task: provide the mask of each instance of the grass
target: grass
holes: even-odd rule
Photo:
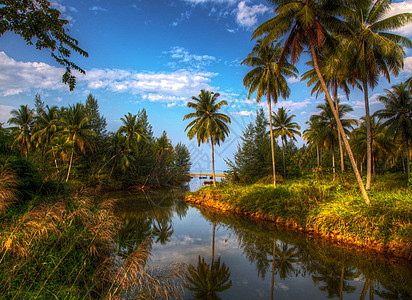
[[[392,174],[378,176],[374,178],[373,190],[369,193],[371,202],[369,206],[365,204],[352,178],[346,178],[341,180],[326,176],[322,177],[314,176],[289,181],[275,188],[271,185],[260,184],[244,185],[229,183],[220,184],[216,188],[206,187],[194,193],[188,195],[188,199],[201,199],[200,204],[207,202],[212,206],[214,201],[218,199],[219,205],[225,205],[227,209],[260,218],[274,221],[349,243],[364,246],[372,247],[382,251],[387,251],[410,258],[412,257],[412,192],[400,183],[406,182],[403,175]]]
[[[114,255],[116,247],[115,241],[120,227],[119,219],[113,213],[114,200],[102,199],[92,192],[83,190],[76,193],[43,195],[23,200],[19,199],[16,188],[18,180],[12,171],[4,169],[0,174],[0,248],[0,299],[62,299],[121,298],[128,296],[139,299],[162,297],[179,298],[182,294],[186,271],[186,264],[175,264],[160,268],[149,268],[147,264],[151,240],[144,241],[134,252],[124,259]]]

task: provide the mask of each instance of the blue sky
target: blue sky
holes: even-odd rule
[[[84,76],[79,74],[77,88],[72,93],[61,82],[61,75],[64,71],[54,62],[47,51],[38,51],[32,46],[27,46],[23,39],[12,33],[7,33],[0,37],[0,122],[7,122],[11,110],[22,104],[29,104],[33,107],[35,94],[39,93],[48,105],[64,106],[82,101],[91,93],[98,99],[101,112],[107,119],[109,130],[116,131],[121,123],[119,119],[129,112],[136,114],[141,108],[146,108],[156,136],[160,136],[165,129],[174,143],[184,142],[192,152],[193,169],[211,169],[210,147],[205,145],[198,148],[195,141],[189,141],[184,130],[187,123],[182,121],[183,116],[191,111],[186,106],[192,95],[198,95],[202,88],[221,93],[220,100],[225,100],[230,104],[223,109],[232,118],[231,135],[223,145],[217,148],[216,167],[221,170],[226,168],[223,158],[231,158],[245,126],[253,119],[256,109],[260,106],[267,110],[265,102],[258,105],[252,99],[247,101],[247,93],[242,84],[243,77],[250,70],[239,63],[249,54],[255,42],[251,40],[252,31],[261,23],[274,15],[273,8],[266,1],[214,0],[121,0],[117,1],[103,0],[80,1],[76,0],[51,1],[70,22],[70,35],[79,40],[80,46],[90,54],[88,59],[73,54],[72,59],[88,73]],[[290,109],[303,129],[311,114],[316,113],[316,105],[323,102],[323,96],[318,99],[310,96],[310,91],[305,82],[290,80],[291,96],[286,100],[280,99],[274,110],[281,106]],[[391,78],[391,83],[381,80],[378,87],[369,92],[372,112],[379,108],[376,98],[383,90],[412,76],[412,51],[407,49],[404,69],[398,78]],[[364,114],[363,95],[358,91],[352,91],[349,102],[355,109],[352,116],[359,117]],[[392,13],[412,12],[412,0],[393,3]],[[400,30],[404,36],[412,38],[412,24]],[[301,75],[306,70],[304,63],[307,57],[303,56],[297,66]]]

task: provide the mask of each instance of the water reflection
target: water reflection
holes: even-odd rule
[[[183,201],[184,192],[175,188],[164,193],[160,192],[144,194],[128,193],[113,196],[120,199],[117,211],[123,222],[118,240],[119,255],[130,253],[149,235],[153,236],[155,242],[152,247],[154,264],[164,264],[176,261],[182,261],[190,265],[190,281],[185,299],[285,299],[320,298],[353,299],[412,299],[412,268],[409,262],[401,260],[388,260],[376,254],[370,254],[332,245],[321,240],[274,227],[269,224],[260,224],[237,217],[215,213],[203,209],[191,208]]]

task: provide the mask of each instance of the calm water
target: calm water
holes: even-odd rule
[[[119,200],[117,212],[124,222],[121,231],[119,246],[122,251],[131,252],[135,249],[139,241],[150,235],[154,236],[152,264],[163,265],[173,262],[184,262],[198,268],[199,256],[207,265],[208,275],[214,278],[211,289],[221,288],[222,292],[216,292],[217,297],[208,299],[307,299],[341,298],[346,299],[412,299],[412,264],[403,260],[388,260],[375,254],[367,254],[337,246],[333,246],[320,240],[292,232],[266,224],[259,224],[236,217],[214,213],[188,206],[183,200],[184,191],[176,189],[166,191],[149,193],[127,192],[112,194]],[[195,293],[187,290],[184,299],[194,299]],[[215,262],[219,260],[211,272],[212,255]],[[195,299],[207,299],[201,296]]]

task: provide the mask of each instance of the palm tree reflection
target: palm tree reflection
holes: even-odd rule
[[[230,278],[231,273],[229,272],[229,268],[224,263],[220,261],[220,257],[215,261],[214,257],[215,253],[215,244],[216,218],[212,218],[213,225],[212,234],[212,260],[211,265],[207,264],[204,258],[199,256],[197,266],[189,265],[188,270],[189,275],[187,277],[189,284],[185,286],[189,290],[195,292],[194,299],[199,299],[216,300],[221,298],[215,293],[222,292],[229,289],[232,285]]]
[[[189,265],[188,270],[189,274],[187,278],[190,283],[185,287],[188,289],[195,292],[194,299],[205,299],[209,300],[216,299],[221,299],[216,293],[218,292],[222,292],[229,289],[232,285],[232,281],[230,279],[230,275],[229,268],[225,264],[220,262],[220,257],[210,265],[206,262],[204,258],[199,256],[197,266]]]

